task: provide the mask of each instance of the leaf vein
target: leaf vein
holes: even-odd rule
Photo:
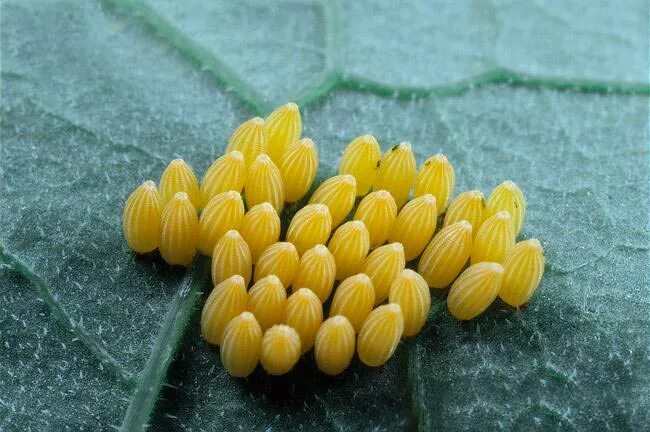
[[[132,373],[128,371],[78,323],[72,319],[62,305],[51,292],[42,278],[32,270],[19,258],[7,250],[4,245],[0,244],[0,259],[10,266],[14,270],[32,284],[51,312],[58,321],[69,331],[75,334],[80,341],[100,362],[104,366],[122,383],[130,388],[136,383]]]
[[[184,278],[167,312],[146,365],[141,374],[139,381],[131,399],[120,429],[124,431],[141,431],[146,429],[165,379],[170,365],[174,357],[180,341],[183,337],[189,319],[201,294],[201,288],[207,283],[209,262],[205,259],[199,257],[193,267],[188,269]]]
[[[173,24],[164,18],[149,6],[136,0],[104,0],[107,4],[119,10],[132,13],[137,17],[155,34],[168,43],[192,63],[209,72],[218,83],[226,87],[226,91],[230,91],[238,96],[242,102],[260,116],[271,111],[271,106],[267,100],[226,64],[223,60],[212,54],[205,48],[194,41]]]

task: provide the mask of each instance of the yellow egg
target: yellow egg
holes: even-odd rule
[[[319,370],[329,375],[337,375],[344,371],[348,366],[354,354],[355,346],[355,332],[353,327],[346,317],[339,315],[328,319],[319,327],[316,337],[314,348],[315,359]]]
[[[301,352],[301,345],[300,338],[296,330],[286,325],[275,325],[265,332],[262,342],[262,347],[260,360],[263,367],[269,375],[282,375],[290,371],[299,359]]]
[[[238,151],[233,151],[222,156],[215,160],[205,173],[200,186],[200,195],[201,207],[205,207],[212,197],[220,193],[231,191],[241,192],[244,186],[246,178],[246,166],[242,153]]]
[[[243,276],[238,275],[234,275],[223,281],[214,288],[206,301],[202,310],[201,319],[201,332],[203,339],[209,343],[217,345],[221,344],[222,339],[225,328],[230,321],[235,317],[246,311],[248,303],[248,294]]]
[[[396,277],[405,267],[404,247],[399,243],[392,243],[378,248],[369,254],[364,263],[362,268],[362,272],[369,276],[372,281],[375,293],[374,304],[376,305],[381,303],[388,297],[391,285]]]
[[[322,303],[328,299],[334,284],[336,272],[336,267],[334,258],[330,252],[323,244],[315,246],[304,253],[300,260],[298,271],[292,282],[292,290],[303,288],[307,288],[314,292]]]
[[[167,204],[174,196],[178,192],[185,192],[188,196],[193,208],[198,209],[200,204],[200,198],[198,181],[191,167],[182,159],[176,159],[171,161],[162,174],[159,185],[162,206]]]
[[[252,261],[256,262],[262,252],[269,246],[279,240],[281,229],[281,221],[276,211],[270,203],[266,202],[254,206],[245,214],[240,226],[239,231],[242,237],[248,245],[251,253]]]
[[[278,242],[269,246],[262,252],[255,265],[255,269],[254,280],[257,281],[264,277],[272,274],[277,276],[285,287],[289,287],[298,271],[300,258],[294,245],[289,242]]]
[[[300,256],[307,250],[318,244],[322,244],[326,243],[330,236],[332,224],[332,219],[327,206],[322,204],[310,204],[305,206],[296,213],[292,219],[287,232],[287,241],[294,244]]]
[[[393,197],[390,193],[384,190],[380,190],[371,193],[362,199],[355,213],[354,220],[358,220],[364,223],[369,233],[371,250],[385,243],[392,230],[397,217],[397,206]]]
[[[362,135],[352,140],[346,148],[340,161],[338,175],[349,174],[355,177],[357,184],[357,196],[362,196],[367,194],[376,178],[379,168],[381,157],[381,153],[379,145],[376,139],[371,135]]]
[[[278,165],[283,181],[286,202],[292,203],[297,201],[304,197],[309,190],[315,179],[318,169],[318,155],[313,141],[309,138],[305,138],[290,144],[281,159]]]
[[[417,170],[415,158],[410,143],[406,142],[402,142],[392,148],[384,154],[381,160],[377,177],[373,185],[373,189],[377,191],[381,190],[385,190],[391,193],[398,208],[401,208],[406,202],[409,196],[411,188],[416,177]]]
[[[264,120],[259,117],[255,117],[241,124],[230,137],[226,152],[238,151],[242,153],[245,161],[246,167],[250,167],[260,154],[266,153],[268,144],[268,138]]]
[[[240,193],[233,191],[216,194],[207,204],[201,213],[199,221],[199,238],[198,249],[203,255],[211,256],[217,241],[229,230],[237,230],[240,226],[244,216],[244,206]]]
[[[517,243],[507,255],[503,265],[504,269],[504,274],[503,279],[499,293],[500,298],[511,306],[518,307],[528,302],[530,298],[536,291],[541,281],[544,271],[544,267],[545,261],[543,248],[537,239],[531,239]]]
[[[357,350],[360,360],[365,364],[372,367],[380,366],[387,362],[393,355],[398,345],[403,333],[404,325],[404,320],[401,308],[398,304],[391,303],[378,307],[372,311],[364,322],[358,335]]]
[[[363,222],[359,221],[349,221],[339,227],[334,233],[329,242],[328,247],[334,258],[336,265],[336,280],[342,280],[361,271],[362,265],[368,253],[370,245],[370,240],[368,231]]]
[[[262,329],[265,330],[273,325],[282,323],[285,316],[286,304],[286,290],[277,276],[270,275],[258,280],[252,287],[249,293],[248,310],[254,314]]]
[[[323,321],[323,308],[320,300],[315,293],[307,288],[300,288],[289,297],[286,304],[286,310],[284,323],[295,329],[300,336],[302,353],[309,351],[314,344],[316,334]]]
[[[450,205],[445,215],[443,227],[465,220],[472,225],[473,236],[475,236],[483,222],[486,216],[486,205],[483,194],[478,190],[472,190],[460,194]]]
[[[173,197],[165,206],[162,213],[160,238],[159,247],[162,258],[169,264],[174,265],[189,265],[192,261],[195,254],[198,242],[198,235],[199,227],[197,214],[186,192],[177,192]]]
[[[444,288],[451,284],[461,271],[469,258],[472,250],[472,227],[470,223],[466,221],[460,221],[445,227],[436,234],[423,253],[418,264],[418,271],[432,288]]]
[[[239,233],[233,229],[224,234],[216,244],[212,254],[212,276],[213,286],[234,275],[241,275],[244,279],[247,286],[251,278],[252,268],[252,260],[248,246]]]
[[[485,220],[479,229],[474,240],[471,256],[471,264],[485,261],[501,263],[503,262],[509,250],[514,246],[515,240],[514,226],[510,215],[507,211],[499,212]]]
[[[414,196],[417,197],[429,193],[435,196],[437,201],[438,211],[442,212],[446,209],[454,190],[455,184],[455,173],[452,165],[444,155],[438,154],[427,159],[421,167],[416,179]]]
[[[245,185],[245,191],[246,203],[249,208],[264,202],[269,202],[279,214],[282,210],[284,205],[284,188],[280,172],[278,168],[266,154],[260,154],[254,161],[249,168]]]
[[[371,311],[375,301],[375,293],[371,279],[366,275],[361,273],[349,277],[342,281],[336,290],[330,307],[329,316],[343,315],[348,319],[357,332],[360,328],[362,323]]]
[[[404,248],[405,259],[408,261],[415,259],[420,255],[433,236],[436,227],[437,219],[437,213],[436,200],[434,196],[430,194],[425,194],[408,202],[399,212],[388,241],[401,243]]]
[[[495,299],[499,291],[504,272],[503,268],[500,264],[491,262],[482,262],[470,266],[461,274],[451,287],[447,300],[447,305],[450,312],[454,317],[460,320],[470,320],[481,314]]]
[[[259,361],[261,350],[263,334],[261,328],[252,313],[247,312],[243,312],[229,322],[225,329],[222,343],[220,347],[220,355],[222,363],[229,374],[235,377],[246,377],[252,373],[256,367]]]
[[[123,232],[129,248],[138,253],[145,253],[150,252],[159,247],[162,211],[161,198],[154,182],[149,180],[143,183],[131,193],[126,202],[123,213]]]
[[[280,161],[288,146],[300,139],[302,131],[302,123],[299,108],[295,103],[290,102],[274,110],[266,119],[266,129],[268,137],[268,154],[276,164],[280,164]]]
[[[328,207],[332,218],[332,228],[335,228],[343,222],[354,206],[356,194],[356,181],[354,177],[350,175],[339,175],[330,178],[321,183],[309,200],[309,204],[323,204]]]
[[[403,336],[414,336],[422,329],[428,317],[431,304],[431,298],[428,285],[421,275],[410,269],[405,269],[400,272],[391,285],[388,303],[394,303],[399,304],[402,310],[404,321]]]
[[[488,198],[487,203],[487,217],[491,216],[500,211],[507,211],[511,216],[513,221],[515,232],[515,236],[518,235],[523,227],[526,210],[526,203],[523,193],[517,185],[513,182],[508,180],[495,187]]]

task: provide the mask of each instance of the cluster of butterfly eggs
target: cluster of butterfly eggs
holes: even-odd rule
[[[356,350],[362,362],[373,367],[385,363],[393,354],[401,337],[417,335],[428,317],[431,301],[429,288],[444,288],[452,284],[446,304],[454,317],[469,321],[485,310],[498,296],[513,307],[525,304],[540,284],[544,266],[543,249],[536,239],[514,243],[525,218],[525,201],[520,189],[509,180],[496,187],[486,201],[480,191],[464,192],[448,205],[455,186],[454,168],[443,154],[428,158],[417,172],[411,145],[403,141],[382,156],[376,138],[366,134],[351,141],[342,155],[338,175],[323,181],[291,221],[284,241],[280,241],[281,225],[279,215],[285,203],[294,203],[306,196],[317,174],[318,156],[312,139],[301,137],[302,125],[298,107],[291,102],[277,109],[265,120],[256,117],[244,123],[231,135],[226,154],[214,161],[199,184],[191,168],[181,158],[171,162],[162,175],[158,189],[153,181],[146,181],[131,194],[124,209],[124,233],[130,248],[141,254],[157,249],[168,264],[189,265],[197,251],[212,257],[213,289],[204,306],[201,318],[202,335],[207,342],[220,346],[222,362],[232,376],[247,377],[260,362],[269,374],[279,375],[290,371],[301,355],[313,348],[318,369],[334,376],[347,368]],[[336,281],[340,282],[332,298],[328,319],[324,320],[322,304],[331,296]],[[420,257],[416,271],[405,268],[406,262]],[[441,230],[434,236],[438,217],[446,208]],[[357,197],[362,197],[351,220],[343,223],[352,211]]]

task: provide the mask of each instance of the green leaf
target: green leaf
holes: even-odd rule
[[[398,429],[639,430],[650,424],[649,278],[648,59],[647,5],[640,1],[624,6],[574,2],[427,2],[404,5],[295,1],[275,3],[241,2],[108,0],[101,2],[8,0],[1,7],[2,176],[0,262],[0,430],[124,429],[181,430],[259,429],[392,430]],[[457,169],[457,192],[473,188],[488,191],[505,178],[515,180],[525,191],[529,206],[522,238],[539,237],[546,250],[547,264],[544,282],[526,310],[514,311],[497,301],[483,316],[469,323],[458,323],[447,313],[443,293],[434,293],[431,317],[422,334],[401,343],[394,358],[382,368],[370,369],[355,361],[343,376],[332,378],[319,374],[309,353],[287,377],[273,378],[258,370],[248,380],[234,380],[222,369],[217,351],[201,341],[197,314],[210,287],[205,258],[187,270],[172,269],[155,257],[136,257],[127,250],[121,231],[121,206],[131,190],[145,179],[158,179],[167,161],[180,155],[201,174],[221,152],[233,128],[251,116],[262,115],[288,99],[302,102],[305,134],[317,140],[321,161],[319,180],[335,173],[341,151],[354,136],[373,132],[385,149],[403,139],[413,143],[419,163],[432,153],[444,151]]]

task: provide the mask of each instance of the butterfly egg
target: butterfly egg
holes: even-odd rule
[[[300,288],[289,297],[286,304],[286,310],[284,323],[295,329],[300,336],[302,353],[309,351],[314,344],[316,334],[323,321],[323,309],[321,301],[316,294],[307,288]]]
[[[431,304],[431,298],[427,282],[416,272],[410,269],[405,269],[400,272],[391,285],[388,303],[394,303],[399,304],[402,310],[404,321],[403,336],[414,336],[421,330],[428,317]]]
[[[263,336],[263,332],[254,315],[249,312],[243,312],[231,320],[227,325],[223,333],[223,338],[220,347],[220,353],[221,361],[228,373],[235,377],[246,377],[252,373],[258,364],[260,356]]]
[[[418,271],[427,282],[430,287],[437,288],[444,288],[451,284],[461,271],[470,257],[472,249],[472,227],[470,223],[466,221],[461,221],[444,227],[432,240],[423,253],[418,264]]]
[[[388,241],[401,243],[404,248],[405,259],[409,261],[418,257],[432,238],[436,227],[437,219],[437,213],[436,200],[434,196],[430,194],[425,194],[408,202],[399,212]]]
[[[267,247],[258,258],[255,265],[255,269],[254,280],[257,281],[264,277],[272,274],[277,276],[285,287],[289,287],[298,271],[300,258],[295,246],[289,242],[277,242]]]
[[[249,246],[253,262],[256,262],[261,253],[269,246],[279,240],[281,229],[281,222],[278,214],[270,203],[266,202],[253,206],[244,216],[238,231]]]
[[[162,211],[162,207],[160,195],[154,182],[149,180],[143,183],[131,193],[126,202],[123,213],[123,232],[129,248],[138,253],[146,253],[154,250],[159,246]]]
[[[523,193],[517,185],[513,182],[508,180],[494,188],[487,200],[487,216],[491,216],[500,211],[505,211],[509,212],[512,218],[515,230],[515,235],[518,235],[523,227],[526,210],[526,203]]]
[[[362,199],[354,215],[354,219],[363,222],[369,232],[370,244],[371,249],[375,248],[385,243],[393,228],[397,215],[397,206],[393,197],[388,191],[381,190],[370,193]]]
[[[319,244],[308,250],[301,257],[298,270],[296,275],[292,282],[292,286],[294,290],[298,288],[308,288],[323,302],[328,299],[332,290],[334,284],[336,272],[336,266],[334,258],[325,245]]]
[[[387,362],[393,355],[403,334],[404,326],[404,319],[400,304],[390,303],[389,304],[378,307],[372,311],[364,322],[359,333],[357,343],[357,350],[360,360],[365,364],[372,367],[380,366]]]
[[[238,275],[234,275],[223,281],[214,288],[206,301],[202,310],[201,319],[201,333],[204,340],[211,344],[217,345],[221,344],[224,331],[227,325],[233,318],[246,311],[249,297],[243,276]]]
[[[416,177],[417,170],[415,158],[410,143],[406,142],[402,142],[392,148],[384,154],[381,160],[377,177],[373,185],[373,190],[387,190],[394,197],[397,207],[401,208],[407,200]]]
[[[291,203],[298,201],[308,192],[317,174],[319,161],[316,149],[312,140],[308,138],[305,138],[290,144],[281,159],[278,165],[283,181],[285,196],[285,201]]]
[[[308,204],[298,211],[292,219],[287,232],[287,241],[294,244],[300,256],[307,250],[318,244],[326,243],[330,236],[332,224],[332,219],[328,207],[322,204]]]
[[[277,276],[273,275],[269,275],[257,281],[252,287],[249,293],[248,310],[253,313],[263,330],[269,329],[272,325],[282,323],[285,315],[286,305],[286,290]]]
[[[267,152],[268,141],[267,132],[265,126],[265,121],[259,117],[255,117],[241,124],[230,137],[226,152],[239,151],[243,155],[246,167],[250,167],[259,155]]]
[[[514,226],[509,212],[502,211],[486,219],[479,229],[474,240],[471,256],[471,264],[486,261],[499,263],[503,262],[509,250],[514,246],[515,240],[515,235]]]
[[[332,228],[336,227],[342,223],[348,215],[354,206],[356,194],[356,181],[354,177],[350,175],[337,175],[326,180],[320,184],[309,200],[309,204],[323,204],[328,207],[332,218]]]
[[[252,261],[250,251],[247,245],[237,230],[228,230],[215,245],[212,255],[212,266],[211,264],[213,286],[234,275],[242,275],[247,286],[251,278],[252,268]]]
[[[327,319],[320,327],[317,332],[314,347],[314,352],[317,365],[319,370],[329,375],[337,375],[344,371],[348,366],[354,354],[355,348],[355,331],[349,320],[345,316],[338,315]]]
[[[198,242],[198,237],[199,225],[196,211],[189,198],[188,194],[184,192],[177,192],[173,197],[165,206],[162,213],[159,248],[162,257],[168,264],[175,265],[189,265],[192,261],[195,254]]]
[[[300,139],[302,131],[302,123],[299,108],[295,103],[290,102],[274,110],[266,119],[265,125],[268,137],[268,148],[267,152],[274,162],[279,165],[286,149],[292,144]]]
[[[381,153],[379,145],[374,136],[370,135],[362,135],[352,140],[346,148],[341,159],[339,166],[338,175],[349,174],[355,177],[357,184],[357,196],[362,196],[368,193],[373,183],[376,179],[379,168],[381,157]]]
[[[514,307],[518,307],[528,302],[530,298],[537,289],[541,281],[543,274],[545,261],[543,248],[537,239],[531,239],[517,243],[507,255],[503,265],[504,269],[504,274],[499,293],[499,297],[508,304]]]
[[[342,280],[352,275],[360,272],[364,261],[368,253],[370,246],[370,239],[368,231],[364,223],[360,221],[349,221],[339,227],[334,233],[328,244],[328,248],[334,258],[336,265],[336,280]]]
[[[231,191],[241,192],[244,186],[246,178],[246,168],[244,158],[242,153],[238,151],[232,151],[216,159],[208,169],[203,178],[200,187],[200,194],[201,208],[205,207],[212,197],[220,193]]]
[[[470,266],[461,274],[451,287],[447,300],[447,305],[450,312],[454,317],[460,320],[470,320],[482,313],[494,300],[498,294],[504,273],[504,269],[500,264],[491,262],[482,262]]]
[[[393,243],[379,247],[369,254],[362,267],[362,272],[370,277],[373,284],[375,295],[374,304],[377,305],[384,301],[388,296],[392,282],[405,267],[405,262],[404,249],[401,243]]]
[[[284,205],[284,188],[281,175],[278,168],[266,154],[261,154],[255,160],[249,168],[245,185],[245,191],[246,203],[249,208],[264,202],[269,202],[279,214],[282,210]]]
[[[164,171],[161,177],[159,185],[160,193],[163,206],[167,204],[174,196],[178,192],[185,192],[188,196],[193,208],[198,209],[200,204],[200,198],[198,182],[196,177],[190,166],[182,159],[174,159],[169,164]]]
[[[230,191],[215,195],[207,204],[201,213],[199,221],[199,238],[198,249],[203,255],[211,256],[217,242],[228,230],[237,230],[240,226],[244,216],[244,205],[240,193],[235,191]]]
[[[482,192],[478,190],[472,190],[460,194],[449,206],[445,215],[443,227],[465,220],[472,224],[473,236],[477,233],[486,216],[486,204]]]
[[[439,211],[442,212],[446,209],[455,187],[455,173],[452,165],[444,155],[438,154],[427,159],[421,167],[416,179],[414,195],[416,197],[429,193],[435,196]]]
[[[275,325],[266,331],[263,338],[260,360],[263,367],[269,375],[282,375],[290,371],[299,359],[301,352],[301,343],[299,335],[292,327],[285,325]]]
[[[363,322],[371,311],[375,302],[375,291],[371,279],[366,275],[362,273],[348,277],[342,281],[337,288],[330,307],[329,316],[343,315],[350,321],[356,332],[360,329]]]

